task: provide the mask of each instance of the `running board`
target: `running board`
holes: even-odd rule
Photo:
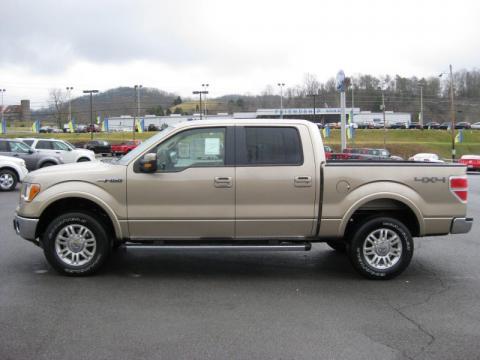
[[[300,243],[272,244],[273,245],[265,244],[256,245],[248,244],[250,245],[234,244],[220,244],[216,245],[212,244],[204,245],[196,245],[160,244],[156,245],[148,244],[140,244],[128,242],[123,245],[126,249],[145,249],[172,250],[179,251],[177,250],[198,251],[196,250],[205,251],[211,250],[256,251],[309,251],[311,248],[311,243],[306,242]]]

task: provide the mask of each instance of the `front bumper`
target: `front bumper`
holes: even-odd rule
[[[36,231],[39,219],[30,218],[26,218],[16,215],[13,221],[13,225],[15,230],[18,235],[27,240],[31,241],[36,242]]]
[[[473,218],[453,218],[451,226],[450,233],[454,234],[458,234],[467,233],[470,231],[473,224]]]

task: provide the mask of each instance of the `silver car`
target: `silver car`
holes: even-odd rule
[[[63,164],[63,159],[59,156],[55,156],[51,154],[43,154],[33,149],[21,141],[9,139],[0,139],[0,155],[14,157],[23,159],[25,161],[27,169],[31,171],[44,167],[61,164]]]

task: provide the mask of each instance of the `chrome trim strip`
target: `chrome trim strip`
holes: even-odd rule
[[[228,244],[220,245],[147,245],[127,243],[124,246],[129,249],[146,249],[150,250],[154,249],[165,250],[193,250],[198,251],[207,250],[205,251],[214,250],[223,250],[246,251],[257,251],[261,250],[266,251],[308,251],[311,247],[310,243],[304,243],[296,245],[291,244],[285,245],[232,245]]]

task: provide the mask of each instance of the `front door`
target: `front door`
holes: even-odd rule
[[[23,159],[28,170],[31,171],[36,169],[38,159],[36,153],[31,153],[31,148],[22,142],[18,141],[8,141],[9,147],[9,155],[15,157]]]
[[[152,174],[140,173],[135,164],[139,159],[129,164],[127,171],[127,196],[129,229],[131,240],[152,239],[188,239],[211,238],[225,239],[234,237],[235,170],[233,166],[233,127],[201,127],[177,132],[147,152],[157,153],[157,172]]]
[[[252,126],[238,127],[236,131],[236,148],[237,164],[235,177],[236,181],[236,237],[240,239],[245,238],[278,238],[303,237],[312,235],[315,218],[315,206],[316,188],[318,187],[312,145],[310,141],[302,143],[301,139],[310,139],[309,132],[305,125],[299,126]]]

